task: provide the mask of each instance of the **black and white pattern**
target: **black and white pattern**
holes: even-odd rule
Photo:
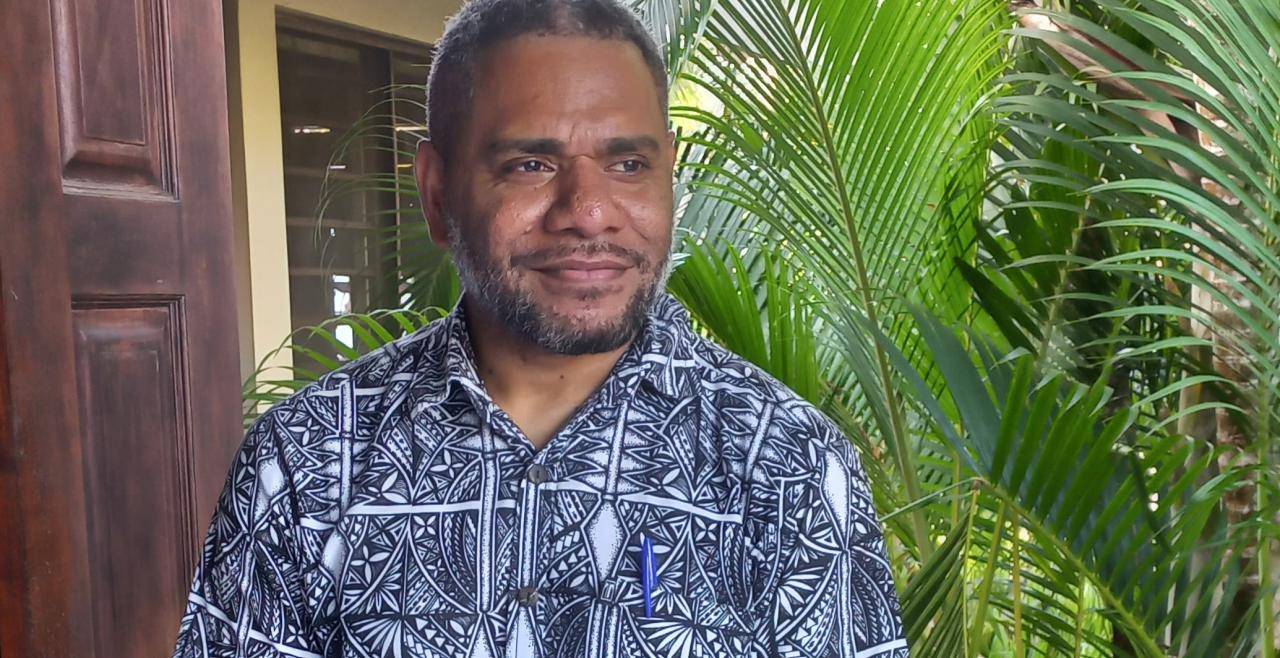
[[[325,377],[269,411],[252,427],[235,461],[204,547],[175,654],[181,658],[238,657],[483,658],[780,657],[905,658],[907,654],[890,567],[863,470],[851,444],[815,409],[752,365],[693,334],[680,303],[665,296],[605,384],[545,448],[537,452],[504,412],[493,404],[475,371],[461,311]],[[640,546],[644,534],[653,541],[659,566],[652,616],[646,616],[640,577]]]

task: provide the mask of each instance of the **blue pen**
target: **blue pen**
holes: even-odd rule
[[[641,577],[646,617],[653,617],[652,597],[653,591],[657,584],[657,565],[652,541],[646,536],[642,534]]]

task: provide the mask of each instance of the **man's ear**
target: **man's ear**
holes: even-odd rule
[[[448,248],[448,229],[444,211],[445,204],[443,175],[443,160],[437,148],[430,140],[424,139],[418,145],[414,166],[414,170],[419,192],[423,214],[428,225],[430,237],[434,243],[443,248]]]

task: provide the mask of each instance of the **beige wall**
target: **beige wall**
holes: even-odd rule
[[[459,8],[459,0],[226,0],[229,82],[232,120],[234,199],[237,215],[238,281],[243,374],[247,375],[266,354],[275,349],[291,330],[286,234],[280,104],[276,43],[276,8],[306,14],[366,30],[432,44],[441,34],[446,18]],[[272,365],[287,365],[291,360],[283,354]]]

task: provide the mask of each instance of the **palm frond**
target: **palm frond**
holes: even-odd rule
[[[714,155],[684,164],[700,173],[693,184],[744,211],[741,216],[768,228],[763,234],[821,290],[825,304],[856,306],[874,325],[905,333],[902,316],[889,305],[898,297],[937,297],[918,284],[937,280],[926,257],[939,252],[939,203],[950,176],[946,165],[965,149],[966,119],[999,69],[999,31],[1005,8],[998,2],[900,3],[852,3],[829,0],[772,0],[721,3],[710,16],[685,77],[711,96],[720,112],[701,107],[675,107],[672,114],[698,122],[705,129],[683,136],[684,141]],[[871,368],[849,368],[859,394],[880,426],[876,430],[890,448],[910,499],[923,496],[911,456],[914,450],[883,352],[870,343]],[[919,516],[914,537],[918,551],[930,552],[926,522]]]
[[[1101,614],[1124,633],[1138,656],[1166,656],[1169,644],[1201,639],[1189,631],[1215,628],[1224,643],[1233,611],[1219,597],[1237,583],[1238,568],[1190,574],[1188,557],[1196,548],[1209,551],[1212,564],[1228,564],[1239,539],[1231,537],[1220,513],[1223,497],[1246,481],[1248,468],[1215,473],[1226,448],[1196,442],[1185,436],[1146,432],[1138,423],[1139,409],[1118,402],[1105,383],[1078,384],[1063,375],[1040,371],[1035,356],[1019,351],[976,362],[959,337],[926,313],[917,312],[917,320],[959,413],[959,419],[938,411],[942,406],[915,373],[916,392],[938,428],[964,456],[983,491],[1019,519],[1011,531],[970,531],[987,556],[1002,556],[1002,545],[1020,533],[1034,539],[1037,563],[1022,567],[1042,591],[1035,597],[1037,609],[1058,608],[1055,617],[1065,619]],[[1036,623],[1041,638],[1077,647],[1078,626]],[[1079,608],[1077,593],[1082,581],[1095,587],[1103,603],[1097,611]],[[1214,599],[1220,602],[1201,609],[1194,625],[1174,613]],[[1211,549],[1203,542],[1206,537],[1217,538]],[[997,592],[996,603],[1011,593]],[[895,362],[908,369],[905,358]]]

